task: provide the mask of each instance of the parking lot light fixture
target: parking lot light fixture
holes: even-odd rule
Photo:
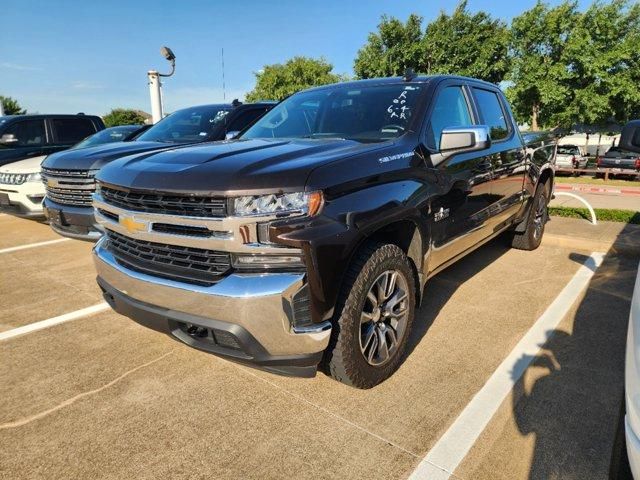
[[[159,73],[157,70],[151,70],[147,72],[149,83],[152,117],[154,125],[164,117],[163,112],[161,84],[160,77],[168,77],[173,75],[175,71],[175,55],[169,47],[163,46],[160,50],[160,52],[171,65],[171,71],[166,74]]]

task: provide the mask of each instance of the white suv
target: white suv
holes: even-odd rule
[[[27,217],[37,217],[44,216],[42,202],[45,195],[45,188],[40,175],[40,165],[46,156],[39,156],[0,166],[0,211]]]

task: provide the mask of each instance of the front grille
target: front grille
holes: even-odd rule
[[[198,217],[224,217],[226,213],[226,199],[222,198],[192,196],[163,193],[154,193],[124,189],[116,189],[101,185],[101,196],[106,203],[121,208],[141,212]]]
[[[84,207],[90,207],[92,204],[92,195],[95,191],[95,170],[66,170],[46,168],[42,167],[42,176],[46,191],[46,196],[51,200],[59,204]]]
[[[230,254],[226,252],[164,244],[134,239],[107,229],[107,238],[106,249],[112,253],[118,262],[124,266],[143,273],[173,280],[207,286],[215,284],[231,267]]]

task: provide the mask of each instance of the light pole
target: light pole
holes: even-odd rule
[[[149,82],[149,86],[151,105],[152,120],[154,124],[161,120],[163,117],[163,109],[160,77],[168,77],[174,74],[175,70],[175,55],[169,47],[163,46],[160,50],[161,53],[171,65],[171,72],[167,74],[162,74],[155,70],[150,70],[147,74]]]

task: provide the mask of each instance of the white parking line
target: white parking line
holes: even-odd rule
[[[0,341],[9,339],[29,333],[50,327],[55,325],[85,317],[107,310],[111,307],[105,302],[101,302],[101,303],[82,309],[45,320],[37,322],[3,332],[0,332]]]
[[[2,249],[0,249],[0,254],[4,253],[8,253],[25,249],[28,249],[43,246],[54,244],[62,242],[69,241],[69,238],[62,238],[58,239],[40,242],[28,244]]]
[[[517,381],[523,374],[542,346],[548,339],[548,332],[554,329],[569,311],[603,261],[604,253],[592,253],[561,292],[500,365],[481,389],[472,399],[454,422],[410,475],[409,480],[448,480],[465,457]]]

